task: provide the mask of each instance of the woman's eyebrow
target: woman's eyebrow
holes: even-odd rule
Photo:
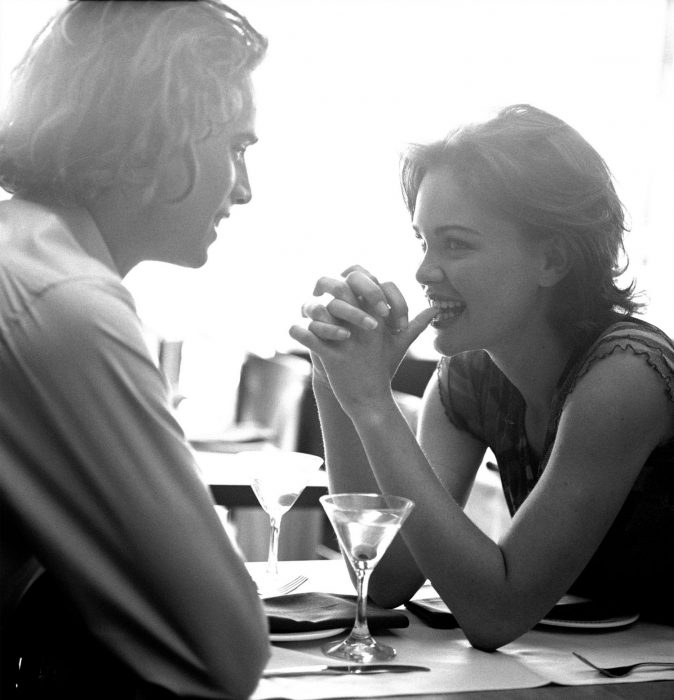
[[[470,227],[464,226],[460,224],[443,224],[432,229],[432,235],[438,236],[455,233],[464,233],[473,236],[477,236],[481,235],[479,231]],[[412,227],[417,234],[421,234],[420,227],[415,224]]]

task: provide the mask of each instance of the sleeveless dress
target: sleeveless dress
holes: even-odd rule
[[[525,403],[520,393],[491,360],[486,351],[472,351],[441,359],[438,366],[438,380],[440,395],[447,417],[456,427],[469,433],[488,446],[495,455],[508,508],[514,514],[534,488],[545,468],[553,445],[564,404],[580,378],[584,376],[593,364],[616,352],[628,352],[643,358],[661,380],[663,389],[670,401],[674,402],[674,345],[671,339],[658,328],[640,319],[628,317],[607,327],[572,356],[558,382],[554,397],[542,455],[539,460],[528,445],[525,429]],[[652,451],[607,535],[569,592],[591,598],[636,606],[643,618],[674,624],[674,437]]]

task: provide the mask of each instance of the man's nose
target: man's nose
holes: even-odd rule
[[[234,204],[246,204],[250,202],[252,198],[252,191],[249,180],[247,171],[244,166],[237,175],[236,185],[232,194],[232,200]]]

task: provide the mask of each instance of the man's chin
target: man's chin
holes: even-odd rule
[[[206,250],[203,255],[198,259],[193,260],[189,263],[183,266],[188,268],[197,269],[203,267],[207,263],[208,259],[208,253]]]
[[[189,251],[189,254],[182,255],[179,259],[165,261],[184,268],[197,269],[203,267],[208,260],[208,249]]]

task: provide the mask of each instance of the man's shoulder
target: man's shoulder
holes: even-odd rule
[[[111,269],[82,245],[81,237],[92,237],[92,246],[101,246],[100,237],[92,221],[87,231],[87,225],[82,223],[83,216],[75,209],[60,208],[22,199],[16,199],[0,202],[0,242],[4,251],[0,261],[0,273],[28,283],[32,288],[49,285],[61,279],[85,275],[109,279],[119,279]]]
[[[0,241],[4,250],[0,260],[0,285],[5,301],[0,315],[17,319],[24,314],[30,314],[37,305],[58,304],[78,308],[89,301],[89,290],[98,289],[106,293],[93,295],[99,303],[107,296],[133,305],[130,296],[115,273],[98,258],[85,249],[72,231],[72,220],[55,209],[26,200],[14,199],[0,203]]]

